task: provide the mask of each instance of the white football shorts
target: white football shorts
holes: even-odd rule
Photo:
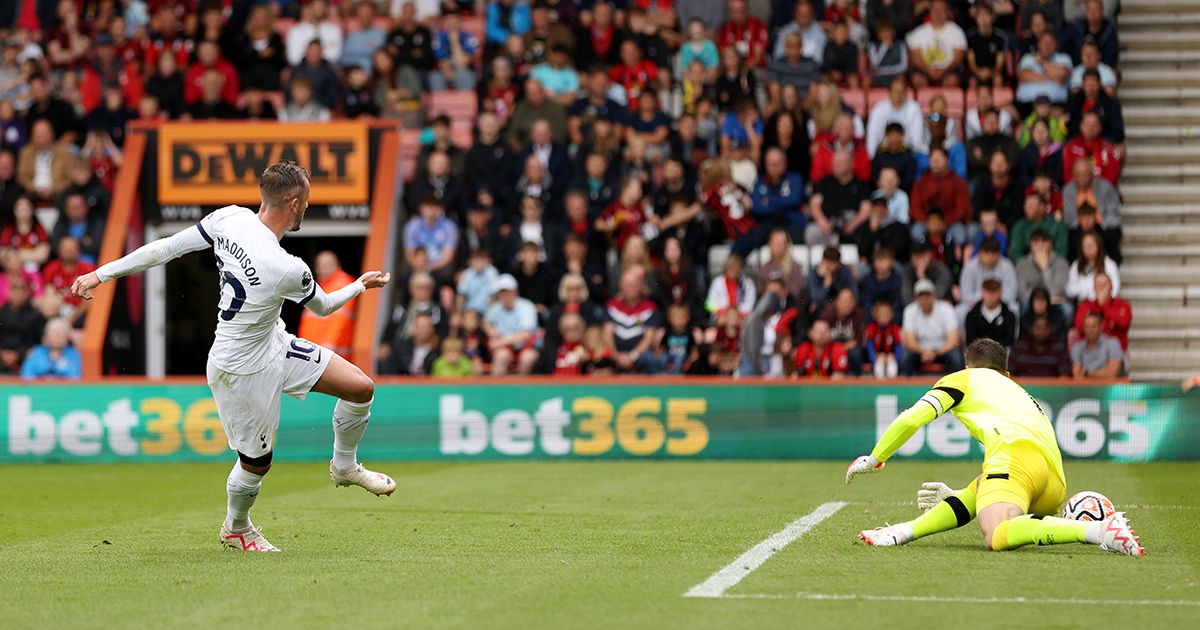
[[[333,351],[283,331],[277,357],[272,357],[265,368],[257,373],[244,375],[226,372],[216,367],[209,361],[207,365],[207,379],[215,401],[220,420],[228,440],[230,448],[250,458],[260,457],[272,451],[274,434],[279,425],[281,393],[303,400],[319,380],[334,355]]]

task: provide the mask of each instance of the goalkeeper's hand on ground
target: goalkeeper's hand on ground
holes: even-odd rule
[[[917,492],[917,505],[922,511],[927,511],[948,497],[953,495],[954,490],[946,484],[939,482],[925,482]]]
[[[854,477],[858,475],[872,473],[880,471],[884,467],[885,463],[878,460],[873,455],[864,455],[855,459],[850,465],[847,470],[846,477],[846,483],[849,484]]]

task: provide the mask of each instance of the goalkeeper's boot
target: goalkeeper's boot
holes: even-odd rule
[[[1098,546],[1106,551],[1137,557],[1145,556],[1145,552],[1138,537],[1129,524],[1123,512],[1118,512],[1108,519],[1092,525],[1098,527],[1101,541]]]
[[[897,546],[907,544],[914,539],[911,527],[904,523],[860,531],[859,538],[869,546]]]
[[[280,552],[281,550],[274,546],[266,539],[258,528],[252,525],[245,530],[233,531],[223,523],[220,532],[220,542],[227,547],[246,552]]]
[[[354,467],[346,471],[339,471],[331,460],[330,465],[330,478],[337,487],[356,485],[378,496],[389,496],[396,490],[396,484],[392,478],[384,474],[371,471],[367,469],[360,463],[355,463]]]

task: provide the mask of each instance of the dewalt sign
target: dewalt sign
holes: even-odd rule
[[[172,123],[159,126],[158,195],[160,204],[198,204],[202,205],[255,204],[259,202],[258,178],[268,166],[281,160],[294,160],[310,170],[312,187],[310,202],[314,204],[363,204],[368,200],[368,127],[361,123],[345,122],[321,124],[223,123]]]

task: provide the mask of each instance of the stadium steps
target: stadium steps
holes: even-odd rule
[[[1127,129],[1127,154],[1121,180],[1124,235],[1121,295],[1133,305],[1133,327],[1130,333],[1130,364],[1135,380],[1176,381],[1200,368],[1196,351],[1200,346],[1200,38],[1196,35],[1200,22],[1200,3],[1195,0],[1124,0],[1118,21],[1122,46],[1120,95]]]

